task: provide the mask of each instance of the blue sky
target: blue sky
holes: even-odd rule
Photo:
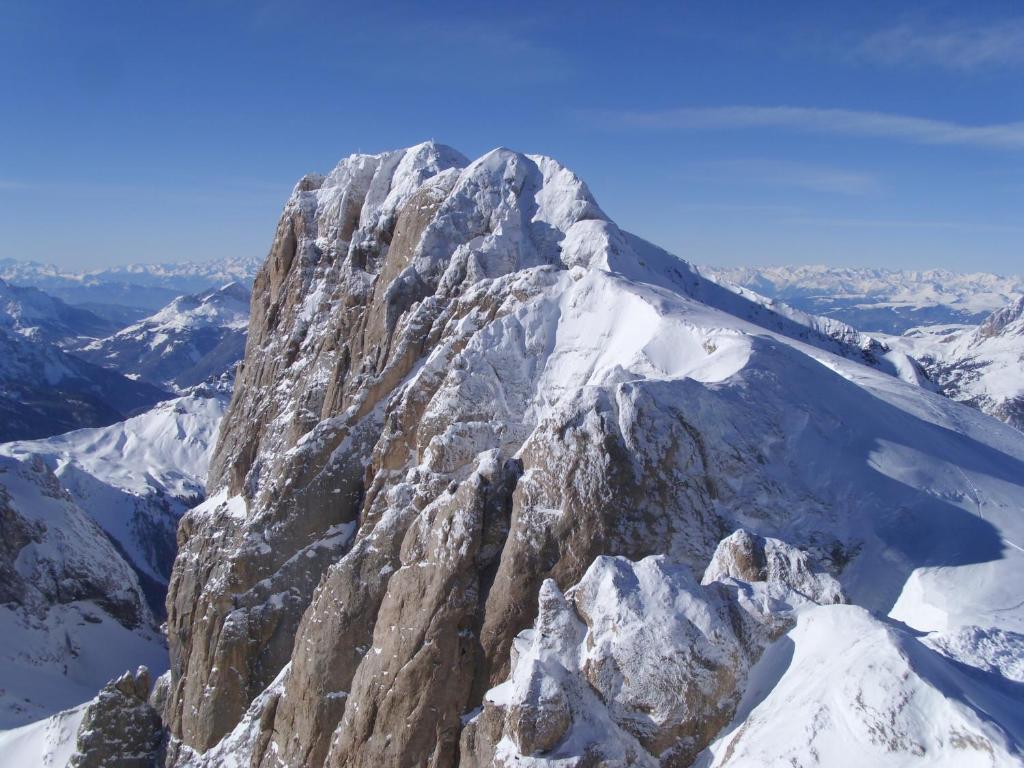
[[[498,145],[555,156],[586,180],[604,209],[621,225],[696,263],[799,263],[1024,272],[1024,5],[1018,2],[889,3],[885,2],[482,3],[170,2],[0,2],[0,225],[4,234],[0,257],[29,258],[82,268],[129,262],[265,255],[280,208],[296,179],[309,170],[326,171],[351,151],[383,151],[434,137],[474,157]]]

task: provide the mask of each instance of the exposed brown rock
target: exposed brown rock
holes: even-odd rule
[[[70,768],[155,768],[159,764],[163,734],[162,723],[157,712],[148,702],[150,679],[148,669],[142,666],[135,674],[127,672],[107,685],[87,708],[79,729],[76,750],[69,762]]]

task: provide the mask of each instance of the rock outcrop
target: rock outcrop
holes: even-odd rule
[[[79,729],[76,750],[69,763],[69,768],[155,768],[159,763],[163,733],[162,723],[157,712],[148,702],[150,679],[148,670],[141,666],[134,675],[128,671],[104,687],[94,701],[87,707]]]
[[[684,262],[615,227],[574,174],[550,159],[498,149],[471,163],[449,148],[426,143],[404,151],[345,159],[329,176],[305,176],[284,209],[267,262],[255,281],[246,354],[210,469],[208,501],[183,517],[168,603],[171,674],[165,707],[170,765],[216,766],[226,757],[251,766],[451,766],[554,753],[586,722],[608,723],[614,734],[585,754],[687,765],[731,718],[743,693],[744,676],[766,644],[786,630],[793,605],[849,599],[888,612],[915,567],[963,562],[962,549],[920,546],[922,521],[951,480],[938,461],[907,470],[887,452],[907,443],[951,458],[964,435],[934,431],[900,397],[931,397],[884,374],[870,351],[703,279]],[[999,536],[947,504],[943,524],[972,535],[971,563],[998,558]],[[677,633],[690,641],[656,671],[636,662],[635,653]],[[989,470],[1011,478],[1015,459],[991,449]],[[612,628],[620,613],[639,634],[624,647]],[[484,697],[508,680],[516,693],[505,702]],[[668,616],[661,627],[640,626],[655,606]],[[693,580],[711,562],[716,569],[707,586]],[[968,610],[989,610],[986,597]]]
[[[808,590],[807,555],[774,539],[767,542],[741,530],[722,541],[700,585],[686,566],[673,566],[662,555],[634,562],[622,558],[598,557],[580,581],[563,595],[551,579],[542,584],[535,627],[518,635],[513,647],[513,667],[509,679],[486,694],[482,712],[470,720],[462,733],[462,766],[583,765],[602,764],[688,766],[735,714],[750,668],[770,643],[794,625],[795,605],[815,604],[808,591],[825,604],[841,600],[838,584],[825,573],[811,578],[821,588]],[[798,568],[765,567],[767,560],[799,564]]]

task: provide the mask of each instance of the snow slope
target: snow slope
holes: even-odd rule
[[[953,399],[973,406],[1024,431],[1024,296],[991,314],[979,325],[929,326],[911,329],[901,336],[885,338],[886,345],[907,353],[920,361],[944,394]]]
[[[981,768],[1024,765],[1019,745],[1024,741],[1024,710],[1020,707],[1024,687],[997,674],[986,673],[938,653],[912,634],[877,619],[858,606],[819,606],[800,615],[797,627],[771,648],[752,671],[752,681],[733,721],[696,764],[707,768],[763,768],[793,766],[907,768],[924,765],[940,768]]]
[[[248,289],[235,282],[200,294],[179,297],[156,313],[109,336],[85,346],[79,353],[84,359],[160,386],[181,390],[210,378],[231,372],[244,353],[250,298]]]
[[[591,387],[611,388],[623,409],[643,390],[663,391],[658,400],[686,402],[686,420],[700,435],[711,464],[705,470],[718,485],[716,506],[723,517],[770,535],[827,553],[830,540],[858,552],[842,573],[842,582],[854,601],[926,631],[965,624],[996,625],[1024,632],[1024,610],[1012,586],[1024,579],[1024,443],[1013,430],[992,423],[987,417],[870,366],[844,350],[830,349],[812,334],[806,341],[775,331],[754,309],[746,313],[764,325],[745,319],[730,297],[699,285],[688,289],[698,299],[655,286],[656,276],[593,269],[584,273],[563,273],[547,298],[525,309],[524,324],[552,323],[553,347],[539,364],[542,371],[532,407],[537,421],[554,418]],[[663,440],[653,423],[643,441]]]
[[[0,456],[0,519],[3,533],[0,558],[0,728],[16,727],[90,700],[100,686],[131,663],[144,663],[159,671],[167,667],[166,649],[135,574],[94,520],[78,506],[41,459],[21,460]]]
[[[986,316],[1024,293],[1024,277],[1006,277],[985,273],[962,274],[945,270],[905,271],[882,269],[862,269],[821,266],[735,267],[706,267],[700,271],[718,280],[742,286],[811,313],[836,318],[863,330],[898,334],[916,326],[959,323],[968,324],[981,322]]]
[[[83,704],[74,708],[33,723],[6,731],[0,731],[0,764],[14,768],[64,768],[75,751],[77,732],[88,704]]]
[[[229,396],[227,392],[204,390],[160,403],[147,412],[107,427],[79,430],[44,439],[0,444],[0,455],[22,459],[41,458],[81,509],[87,512],[117,544],[123,555],[153,590],[158,612],[162,612],[163,596],[174,555],[177,523],[184,511],[202,500],[209,456]]]

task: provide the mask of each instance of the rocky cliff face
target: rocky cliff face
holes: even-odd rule
[[[268,259],[255,282],[246,354],[211,466],[208,501],[183,517],[168,603],[172,672],[163,716],[170,730],[169,764],[278,766],[487,765],[558,753],[569,765],[690,764],[737,712],[749,667],[793,622],[793,605],[850,599],[884,613],[893,609],[910,574],[921,565],[967,566],[1001,557],[1000,519],[985,523],[950,500],[948,462],[959,462],[985,431],[972,423],[953,434],[937,397],[899,382],[870,351],[704,280],[685,263],[615,227],[576,176],[550,159],[497,150],[471,163],[448,147],[426,144],[398,152],[348,158],[329,174],[300,180],[282,215]],[[982,449],[1003,483],[991,494],[1024,499],[1019,475],[1024,446],[1019,442]],[[691,638],[665,668],[634,678],[636,657],[669,635]],[[952,623],[995,614],[999,600],[980,589],[968,606],[942,604]],[[670,618],[634,642],[617,638],[616,621],[640,623],[655,607]],[[936,460],[913,467],[896,460],[907,441]],[[608,740],[577,738],[596,722],[615,726]],[[982,582],[1016,573],[1017,560],[993,567]],[[943,535],[923,546],[921,532],[935,523]],[[948,544],[949,535],[971,538],[968,550]],[[704,587],[693,579],[711,563]]]

